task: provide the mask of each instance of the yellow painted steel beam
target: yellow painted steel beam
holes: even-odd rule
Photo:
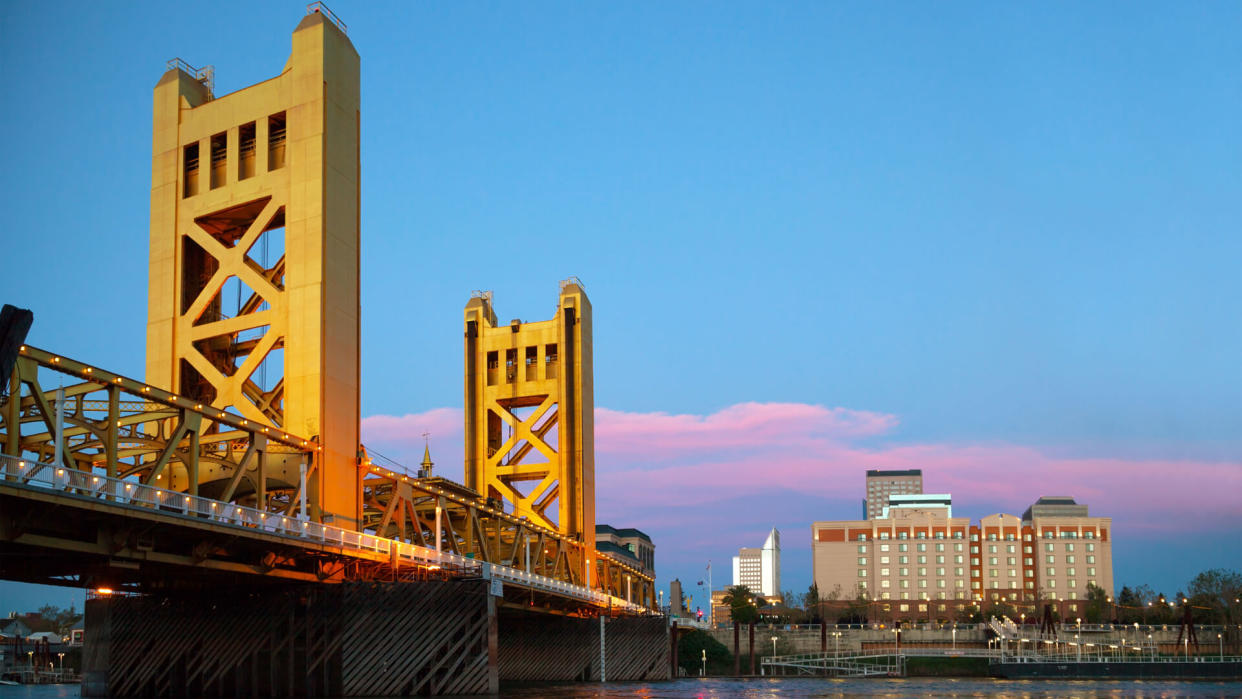
[[[277,76],[217,98],[200,76],[173,65],[154,88],[154,104],[146,379],[152,385],[243,416],[249,421],[306,436],[324,448],[307,493],[312,519],[357,529],[361,515],[361,477],[357,467],[359,415],[359,56],[340,26],[312,11],[294,29],[289,62]]]
[[[486,498],[505,501],[516,517],[523,517],[582,544],[582,554],[562,561],[577,576],[584,576],[595,557],[592,336],[590,303],[580,282],[573,278],[561,284],[556,315],[550,320],[531,322],[514,321],[502,326],[497,322],[490,293],[476,294],[465,306],[465,483]]]

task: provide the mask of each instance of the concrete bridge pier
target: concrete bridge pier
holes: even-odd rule
[[[663,617],[618,618],[602,620],[523,611],[503,606],[486,580],[388,583],[351,583],[93,599],[87,602],[83,697],[201,697],[226,696],[372,697],[498,693],[501,681],[599,680],[605,671],[607,680],[657,680],[670,678],[669,635]]]

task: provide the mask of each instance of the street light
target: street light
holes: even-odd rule
[[[1222,634],[1217,633],[1220,657],[1223,662],[1223,641]]]
[[[59,652],[58,655],[60,662],[60,670],[63,676],[63,658],[65,654],[64,652]]]
[[[833,633],[834,639],[835,651],[835,655],[839,657],[839,639],[842,633],[838,631]]]
[[[771,638],[771,639],[773,646],[773,657],[777,656],[776,655],[776,646],[778,638],[778,636],[774,635]]]
[[[1075,641],[1077,660],[1079,662],[1081,662],[1081,646],[1079,642],[1079,634],[1075,634]]]
[[[955,651],[956,645],[956,630],[955,626],[952,630],[952,647]]]
[[[701,657],[702,661],[702,665],[701,676],[705,676],[706,660],[706,650],[703,648]]]

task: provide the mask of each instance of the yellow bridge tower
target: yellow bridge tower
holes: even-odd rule
[[[490,292],[476,293],[465,307],[465,476],[467,484],[482,495],[511,505],[513,514],[582,541],[588,561],[595,558],[592,334],[591,329],[591,306],[579,280],[572,278],[562,282],[555,318],[545,321],[497,325]]]
[[[154,89],[154,111],[146,380],[152,384],[261,424],[314,440],[321,446],[307,480],[308,515],[347,528],[357,528],[361,512],[358,462],[359,376],[359,57],[338,20],[314,10],[295,28],[290,59],[278,76],[221,97],[213,96],[210,74],[174,60]],[[252,486],[260,501],[275,491],[301,497],[299,466],[268,456],[260,466],[259,485],[248,486],[228,474],[202,469],[198,475],[172,474],[191,490],[230,500]]]

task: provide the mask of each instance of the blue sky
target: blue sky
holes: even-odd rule
[[[595,404],[621,413],[711,416],[743,403],[816,405],[895,416],[892,429],[855,441],[860,452],[892,454],[927,445],[1031,450],[1045,456],[1124,478],[1128,464],[1176,467],[1185,481],[1160,496],[1190,510],[1209,500],[1191,532],[1173,528],[1147,533],[1172,565],[1152,565],[1137,544],[1119,541],[1115,577],[1172,592],[1200,568],[1242,565],[1240,545],[1194,532],[1242,536],[1242,507],[1214,492],[1210,474],[1242,472],[1242,274],[1242,82],[1241,6],[1233,3],[959,4],[887,3],[334,4],[362,57],[363,415],[420,416],[461,405],[460,311],[472,289],[494,289],[501,319],[549,317],[560,278],[582,278],[595,308]],[[0,61],[9,96],[0,116],[6,134],[6,242],[28,264],[0,280],[0,298],[36,311],[31,342],[126,373],[143,374],[151,92],[169,57],[215,66],[218,95],[270,77],[283,66],[303,3],[21,4],[8,8]],[[641,502],[601,499],[601,516],[654,531],[662,578],[691,578],[707,558],[723,561],[776,523],[785,530],[787,588],[809,585],[809,522],[854,516],[863,478],[852,462],[826,460],[805,479],[827,484],[814,496],[787,490],[706,502],[686,520],[709,525],[727,503],[754,514],[736,540],[692,544],[684,526],[644,526]],[[1011,497],[959,490],[958,507],[974,516],[1032,501],[1041,483],[1016,483]],[[1131,499],[1089,501],[1095,513],[1143,523],[1145,511]],[[601,455],[600,470],[641,471],[654,454]],[[787,458],[775,444],[745,446],[756,460]],[[957,460],[904,464],[939,469],[947,483]],[[436,452],[461,451],[442,429]],[[657,469],[642,487],[663,488]]]

